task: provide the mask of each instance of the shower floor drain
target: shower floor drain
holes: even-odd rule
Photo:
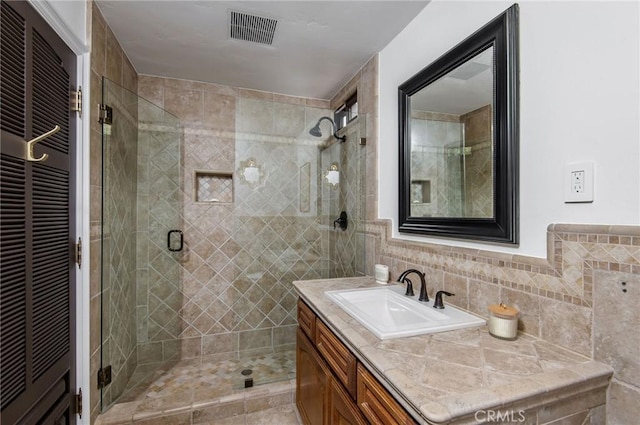
[[[242,370],[241,374],[245,376],[247,376],[251,375],[253,371],[251,370],[253,369],[245,369],[243,370]]]

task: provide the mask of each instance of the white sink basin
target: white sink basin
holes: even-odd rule
[[[416,297],[408,297],[404,295],[404,287],[397,285],[389,287],[326,291],[326,295],[346,312],[381,339],[388,339],[411,336],[481,326],[485,324],[485,320],[447,304],[444,309],[433,309],[433,299],[429,302],[419,302]]]

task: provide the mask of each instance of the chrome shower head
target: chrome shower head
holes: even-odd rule
[[[332,127],[333,135],[335,138],[341,142],[345,142],[346,138],[345,136],[341,136],[341,137],[337,135],[337,130],[334,121],[329,117],[323,115],[318,121],[314,127],[309,130],[309,134],[315,137],[322,137],[322,133],[320,128],[320,124],[323,120],[327,120],[331,123]]]

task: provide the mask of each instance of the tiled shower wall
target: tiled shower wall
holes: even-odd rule
[[[91,236],[90,245],[90,334],[90,379],[92,386],[88,391],[90,416],[92,423],[100,410],[100,393],[95,381],[100,364],[101,349],[101,300],[103,295],[101,285],[101,248],[102,150],[102,136],[101,127],[98,122],[99,112],[97,105],[101,101],[102,95],[101,77],[105,76],[112,81],[134,92],[137,92],[137,74],[118,43],[95,4],[92,2],[89,8],[88,17],[92,40],[90,90],[92,105],[88,106],[91,124],[90,139],[90,209]],[[105,297],[110,295],[105,287]]]
[[[493,217],[493,182],[492,163],[493,159],[492,138],[492,125],[491,106],[488,105],[460,116],[464,127],[464,146],[470,148],[469,153],[465,154],[464,161],[465,180],[464,187],[465,201],[465,217]]]
[[[136,94],[106,80],[103,88],[105,95],[104,102],[113,108],[113,114],[117,115],[103,137],[103,186],[102,307],[102,365],[112,365],[113,381],[103,391],[103,403],[107,404],[122,392],[137,366],[135,309],[136,305],[136,229],[137,211],[136,207],[137,189],[136,185],[137,177],[138,103]]]
[[[492,190],[493,181],[491,164],[493,157],[493,151],[491,147],[491,106],[485,106],[461,116],[423,111],[414,111],[411,120],[412,160],[411,168],[414,181],[412,185],[412,198],[421,201],[421,185],[428,181],[430,185],[431,199],[426,202],[412,202],[411,210],[413,216],[439,217],[446,216],[491,217],[493,201]]]
[[[166,360],[177,354],[184,358],[215,355],[226,356],[293,348],[296,298],[291,285],[292,280],[328,277],[330,267],[318,220],[322,182],[319,177],[319,140],[307,134],[321,116],[330,114],[327,102],[189,81],[140,76],[139,95],[179,116],[184,126],[184,142],[181,154],[183,187],[179,192],[182,202],[181,224],[187,248],[177,260],[180,266],[180,281],[176,282],[180,303],[162,302],[166,317],[177,317],[176,327],[147,340],[139,339],[138,362],[142,364]],[[233,175],[233,202],[207,202],[196,198],[196,180],[198,175]],[[253,183],[241,178],[242,168],[252,158],[259,170],[260,180]],[[169,342],[173,331],[178,332],[179,343]],[[149,307],[148,326],[161,324],[152,320]],[[155,256],[149,245],[149,258]],[[151,278],[146,291],[152,291]]]

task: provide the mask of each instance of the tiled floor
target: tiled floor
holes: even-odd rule
[[[100,417],[102,424],[123,424],[141,421],[145,424],[175,423],[179,418],[179,423],[216,424],[298,424],[293,394],[295,383],[295,351],[286,351],[236,359],[184,360],[158,368],[139,368],[131,379],[132,384],[118,402]],[[244,389],[246,378],[253,378],[254,387]],[[242,375],[245,369],[251,369],[251,375]],[[174,417],[169,423],[165,420]]]

